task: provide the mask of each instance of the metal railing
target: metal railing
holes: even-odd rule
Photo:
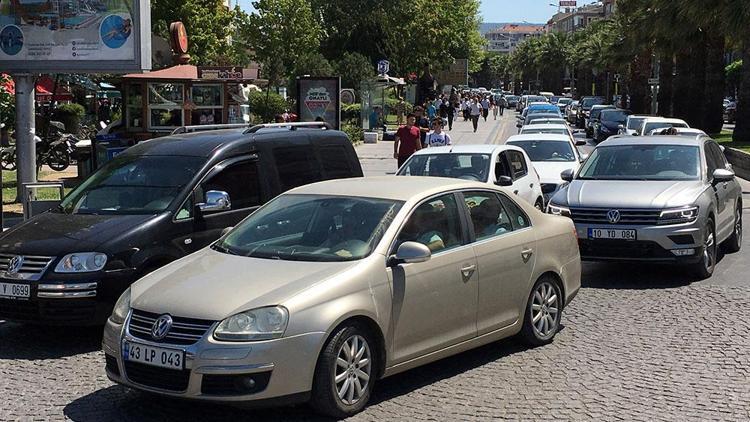
[[[325,122],[287,122],[283,123],[274,123],[251,125],[243,123],[239,124],[225,124],[184,126],[178,127],[171,132],[172,135],[195,132],[218,130],[247,128],[243,133],[253,133],[265,128],[288,128],[291,130],[295,130],[298,128],[317,128],[330,130],[334,128],[329,124]]]
[[[47,211],[59,205],[64,197],[64,185],[60,182],[37,182],[33,183],[23,183],[22,199],[24,215],[24,221],[36,215]],[[58,190],[59,195],[59,199],[37,199],[36,190],[42,188],[50,188]]]

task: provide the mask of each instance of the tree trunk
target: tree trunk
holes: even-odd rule
[[[630,68],[630,74],[628,88],[630,99],[631,111],[636,114],[645,114],[649,108],[649,100],[648,79],[651,69],[650,51],[636,56]]]
[[[690,105],[690,97],[689,93],[691,89],[691,61],[690,54],[683,52],[679,52],[676,56],[676,75],[673,82],[674,95],[673,96],[673,116],[677,118],[688,120]]]
[[[706,57],[705,97],[703,111],[703,130],[708,133],[720,133],[723,126],[723,98],[725,90],[726,80],[726,75],[724,62],[725,46],[725,39],[723,35],[718,36],[709,34],[707,37],[707,45],[708,49]]]
[[[674,70],[674,58],[672,54],[662,56],[660,64],[660,76],[659,74],[660,83],[658,97],[658,103],[659,113],[664,116],[673,116],[673,88],[674,78],[673,74]]]
[[[741,69],[741,80],[737,98],[736,125],[733,135],[734,142],[741,142],[750,143],[750,32],[746,32],[745,38],[743,43],[741,55],[743,60],[743,65]]]
[[[690,88],[687,92],[688,102],[687,122],[693,127],[705,129],[704,123],[706,99],[704,95],[706,86],[706,70],[707,62],[706,58],[709,53],[709,48],[705,36],[700,36],[698,42],[694,44],[690,52],[691,62],[691,69]],[[719,93],[723,93],[723,86]]]

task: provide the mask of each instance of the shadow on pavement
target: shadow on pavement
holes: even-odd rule
[[[651,264],[638,262],[628,263],[584,262],[582,268],[582,280],[581,284],[583,288],[618,289],[660,289],[684,287],[696,281],[695,276],[691,275],[689,269],[677,265],[663,264]],[[722,255],[717,262],[721,263]]]
[[[48,327],[13,323],[0,320],[0,338],[4,339],[0,343],[0,359],[12,359],[29,360],[52,359],[92,352],[101,349],[102,327]]]

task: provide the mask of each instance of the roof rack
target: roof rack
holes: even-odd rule
[[[255,125],[242,132],[246,134],[250,133],[254,133],[262,129],[271,128],[289,128],[289,130],[297,130],[297,128],[317,128],[329,130],[332,130],[333,128],[329,123],[325,122],[289,122],[287,123],[272,123]]]
[[[202,131],[206,131],[227,129],[231,129],[248,128],[250,124],[244,123],[238,124],[222,124],[204,125],[200,125],[184,126],[178,127],[171,132],[171,135],[175,135],[185,133]]]

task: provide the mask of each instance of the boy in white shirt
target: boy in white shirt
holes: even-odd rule
[[[435,147],[452,145],[452,141],[450,135],[442,131],[443,126],[443,122],[441,118],[437,118],[432,121],[432,129],[434,130],[427,135],[427,143],[429,147]]]

